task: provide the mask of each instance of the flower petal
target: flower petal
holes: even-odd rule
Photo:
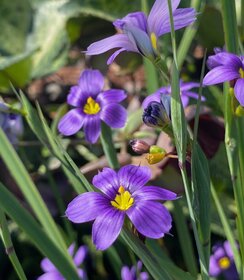
[[[187,107],[187,106],[189,103],[189,97],[186,95],[181,95],[181,99],[183,107],[183,108]]]
[[[193,23],[196,19],[196,13],[195,9],[191,8],[186,8],[182,9],[177,9],[173,14],[174,25],[174,29],[177,30],[187,26]],[[157,36],[160,36],[171,31],[170,18],[168,17],[161,25],[161,27],[159,31],[159,35]]]
[[[72,135],[79,131],[83,125],[84,121],[84,119],[83,114],[80,109],[73,109],[63,116],[59,122],[58,127],[59,132],[62,134],[67,136]]]
[[[217,261],[214,256],[210,256],[209,265],[209,274],[211,277],[215,277],[219,275],[221,271],[220,267],[219,266]]]
[[[57,271],[51,271],[53,272],[49,272],[45,273],[37,278],[37,280],[64,280],[63,276]]]
[[[86,120],[84,123],[84,127],[85,137],[87,141],[93,144],[94,143],[98,140],[100,134],[101,128],[101,121],[98,115],[93,115],[95,116],[90,115]]]
[[[77,251],[74,257],[74,262],[77,267],[81,265],[81,262],[82,264],[87,254],[87,247],[85,246],[81,246]]]
[[[138,28],[146,32],[147,30],[147,20],[146,15],[142,12],[135,12],[133,13],[129,13],[128,15],[121,19],[117,19],[117,20],[113,22],[113,25],[118,28],[122,30],[123,30],[125,24],[129,24]]]
[[[55,270],[56,272],[56,267],[54,265],[48,258],[44,258],[41,262],[41,265],[40,265],[43,271],[46,272],[53,271]]]
[[[148,28],[149,33],[150,33],[154,32],[158,38],[160,35],[160,31],[164,22],[169,19],[169,11],[168,4],[167,0],[156,0],[149,14],[148,19]],[[172,12],[174,13],[180,2],[180,0],[173,0],[172,3]]]
[[[84,70],[81,75],[79,79],[79,86],[82,90],[84,92],[90,96],[95,96],[102,91],[102,90],[104,86],[104,78],[100,71],[96,70]]]
[[[136,199],[145,200],[172,200],[177,199],[177,194],[173,192],[159,187],[153,186],[145,186],[141,188],[133,193],[133,197]]]
[[[236,83],[234,87],[234,91],[235,95],[241,106],[244,106],[244,79],[242,78],[241,78],[237,80]]]
[[[223,82],[232,80],[237,78],[240,76],[238,71],[231,67],[221,66],[217,66],[219,67],[214,68],[208,72],[206,76],[204,77],[203,82],[204,85],[214,85],[219,83],[223,83]]]
[[[120,128],[124,126],[126,121],[127,116],[127,112],[125,108],[118,104],[113,103],[108,105],[107,105],[102,109],[100,117],[105,123],[113,128]]]
[[[68,104],[73,106],[75,107],[79,107],[81,106],[82,98],[82,92],[80,87],[78,86],[72,86],[69,93],[67,97],[67,102]]]
[[[69,246],[68,251],[69,255],[73,257],[75,248],[75,243],[73,243]]]
[[[127,165],[123,167],[118,171],[118,176],[119,184],[130,191],[132,193],[138,189],[142,187],[150,180],[151,176],[151,169],[145,166],[141,166]]]
[[[111,90],[107,90],[99,94],[96,101],[100,103],[102,107],[108,104],[114,103],[118,103],[122,101],[126,98],[126,95],[124,90],[114,89],[109,89]]]
[[[161,96],[163,93],[158,90],[158,91],[150,95],[145,98],[142,104],[142,106],[144,109],[147,108],[147,107],[149,104],[150,103],[153,101],[155,101],[160,103],[161,97]]]
[[[107,65],[110,65],[121,52],[126,51],[126,49],[125,48],[121,48],[119,49],[112,54],[108,59],[107,61]]]
[[[92,192],[88,192],[79,195],[75,198],[69,203],[65,213],[68,219],[74,223],[81,223],[90,221],[95,220],[97,216],[101,214],[110,206],[109,201],[107,198],[100,193]]]
[[[231,246],[228,240],[226,240],[223,245],[223,246],[228,257],[232,260],[233,260],[234,256]]]
[[[138,51],[134,46],[132,42],[131,42],[126,34],[117,34],[101,40],[94,43],[89,46],[86,52],[87,55],[95,55],[100,54],[112,49],[117,48],[123,48],[127,50],[127,51],[131,51],[138,52]]]
[[[220,52],[215,55],[209,56],[207,62],[208,67],[211,69],[221,65],[223,66],[235,68],[237,71],[242,67],[242,63],[240,59],[237,55],[231,53],[225,52]]]
[[[115,196],[119,187],[118,178],[117,174],[113,169],[109,168],[103,168],[103,170],[93,177],[93,179],[92,183],[95,187],[99,189],[111,199],[114,199]]]
[[[124,266],[123,266],[121,270],[121,279],[124,280],[134,280],[134,276],[129,268],[130,267]]]
[[[197,88],[201,85],[199,83],[195,82],[182,82],[181,80],[180,85],[180,89],[182,92],[187,91],[193,88]]]
[[[163,237],[165,233],[168,233],[171,228],[171,224],[172,220],[171,216],[169,212],[163,205],[158,202],[145,200],[140,200],[139,204],[136,202],[132,207],[127,210],[127,214],[134,225],[139,232],[145,236],[151,238],[159,238]]]
[[[116,210],[116,209],[111,206],[111,208],[107,209],[107,211],[97,217],[93,225],[92,230],[92,238],[97,250],[104,250],[106,249],[113,244],[113,243],[117,238],[120,232],[123,225],[125,214],[125,212]]]

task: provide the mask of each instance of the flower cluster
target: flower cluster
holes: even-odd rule
[[[93,185],[102,192],[91,192],[80,194],[72,201],[69,204],[66,211],[66,215],[68,219],[75,223],[82,223],[95,220],[92,229],[92,236],[93,242],[98,250],[104,250],[111,246],[118,236],[122,228],[126,215],[128,217],[140,234],[150,238],[160,238],[171,229],[171,217],[168,211],[159,201],[169,200],[173,200],[177,198],[176,194],[168,190],[158,187],[144,185],[151,179],[151,172],[149,167],[128,165],[121,168],[117,173],[113,170],[109,168],[105,168],[93,178]]]
[[[67,99],[68,104],[77,108],[69,111],[59,122],[58,128],[61,133],[68,136],[76,133],[83,127],[87,141],[92,143],[96,142],[100,134],[101,128],[101,121],[104,121],[105,123],[113,128],[120,128],[124,126],[127,115],[126,110],[121,105],[117,104],[126,98],[125,92],[122,90],[112,89],[103,91],[104,83],[104,79],[101,73],[97,70],[85,70],[81,75],[77,85],[72,87],[68,96]]]
[[[65,280],[65,279],[50,260],[46,258],[44,258],[41,262],[41,267],[42,269],[45,273],[37,278],[37,280]],[[74,255],[75,249],[75,245],[73,242],[68,249],[69,254],[73,257],[73,259],[74,263],[77,268],[78,276],[79,274],[80,279],[82,279],[85,277],[85,273],[83,269],[80,268],[80,266],[83,262],[87,254],[87,248],[88,247],[84,246],[79,247],[79,248],[75,254]]]

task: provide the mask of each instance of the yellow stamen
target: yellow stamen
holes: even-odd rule
[[[87,100],[87,101],[83,109],[84,113],[85,113],[89,115],[93,115],[97,114],[100,110],[101,109],[99,104],[96,102],[95,101],[92,97],[89,97]]]
[[[240,68],[239,71],[241,79],[242,78],[244,78],[244,69]]]
[[[221,258],[218,262],[221,269],[226,269],[230,267],[230,261],[228,257],[225,257]]]
[[[125,191],[125,188],[122,186],[120,186],[118,190],[118,193],[113,201],[111,201],[111,205],[118,209],[123,211],[127,210],[133,205],[134,201],[134,199],[128,191]]]
[[[151,42],[154,49],[157,50],[157,38],[155,33],[153,31],[150,35]]]

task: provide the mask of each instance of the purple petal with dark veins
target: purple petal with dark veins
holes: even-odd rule
[[[118,172],[118,176],[119,184],[130,191],[132,193],[138,189],[142,188],[150,179],[151,177],[151,169],[145,166],[141,166],[127,165],[121,168]]]
[[[114,199],[118,189],[120,185],[119,185],[117,173],[112,169],[110,168],[103,168],[103,170],[93,177],[93,179],[92,183],[95,187],[99,189],[105,194],[112,200]]]
[[[172,200],[177,199],[177,194],[173,192],[159,187],[153,186],[145,186],[141,188],[133,193],[133,197],[136,198],[136,201],[143,200]]]
[[[239,69],[242,65],[240,58],[236,55],[231,53],[225,52],[220,52],[215,55],[209,56],[207,62],[208,67],[211,69],[221,65],[223,66],[235,68],[238,72]]]
[[[87,141],[93,144],[94,143],[98,140],[100,134],[101,128],[101,121],[98,115],[89,115],[86,119],[84,123],[84,129],[85,137]]]
[[[80,87],[78,86],[72,86],[69,93],[67,97],[67,102],[68,104],[73,106],[76,107],[81,107],[82,99],[82,91]]]
[[[111,246],[113,243],[117,238],[120,232],[123,225],[125,215],[125,211],[120,211],[116,209],[111,206],[111,208],[107,209],[107,211],[97,217],[93,225],[92,230],[92,238],[93,242],[95,245],[97,250],[104,250]]]
[[[239,102],[241,106],[244,106],[244,78],[241,78],[237,80],[235,85],[234,87],[234,91],[236,98]]]
[[[58,125],[58,129],[60,133],[67,136],[72,135],[79,131],[82,127],[84,123],[84,116],[80,109],[72,109],[61,118]]]
[[[68,219],[74,223],[81,223],[91,221],[95,219],[99,215],[106,211],[107,208],[110,207],[109,201],[105,196],[100,193],[92,192],[88,192],[79,195],[75,198],[69,203],[65,213]]]
[[[191,8],[186,8],[182,9],[177,9],[173,14],[174,25],[174,29],[177,30],[187,26],[193,23],[196,19],[196,13],[195,9]],[[158,36],[160,36],[166,33],[170,33],[171,31],[170,18],[168,17],[161,25],[159,31]]]
[[[103,92],[99,94],[96,100],[101,106],[102,107],[108,104],[114,103],[118,103],[122,101],[126,98],[126,94],[124,90],[115,89],[111,89],[109,90],[103,91]]]
[[[206,76],[204,77],[203,82],[204,85],[213,85],[225,82],[225,81],[229,81],[238,78],[240,75],[238,71],[237,71],[232,67],[223,66],[219,66],[215,68],[214,68],[208,72]]]
[[[171,228],[172,219],[170,215],[168,210],[161,204],[159,202],[143,200],[140,201],[127,210],[126,212],[133,224],[140,233],[147,237],[152,238],[159,238],[163,237],[165,233],[168,233]]]
[[[101,112],[100,117],[107,125],[113,128],[122,128],[125,124],[127,116],[127,112],[125,108],[118,104],[114,103],[113,103],[103,107]]]
[[[160,31],[164,22],[169,19],[169,11],[168,4],[167,0],[156,0],[149,14],[148,19],[148,30],[149,34],[153,32],[155,33],[158,38],[160,35]],[[180,0],[173,0],[172,3],[172,12],[174,13],[180,2]]]
[[[101,92],[104,86],[104,78],[100,71],[96,70],[84,70],[81,75],[78,82],[79,86],[82,90],[83,93],[84,91],[87,95],[92,97],[97,95],[97,94]]]
[[[101,40],[94,43],[89,46],[86,52],[87,55],[95,55],[103,53],[115,48],[122,48],[127,50],[128,51],[138,52],[138,49],[135,48],[132,42],[131,42],[126,34],[117,34]]]
[[[133,12],[135,13],[130,13],[126,16],[124,18],[115,20],[113,23],[114,26],[122,30],[123,30],[124,26],[126,23],[136,27],[144,31],[145,32],[147,32],[147,20],[146,15],[142,12]]]

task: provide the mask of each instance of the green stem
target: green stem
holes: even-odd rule
[[[8,228],[8,226],[6,218],[4,213],[0,208],[0,218],[1,238],[2,238],[5,248],[6,252],[16,272],[20,280],[27,280],[27,279],[15,251]]]
[[[201,270],[202,279],[209,279],[208,274],[208,270],[207,268],[205,259],[202,246],[200,241],[197,228],[196,221],[193,209],[191,203],[191,197],[189,189],[189,184],[185,167],[184,165],[180,167],[182,177],[184,185],[188,208],[194,235],[195,240],[199,257],[200,264]]]
[[[180,202],[176,200],[174,203],[174,207],[173,214],[176,227],[178,234],[179,240],[181,247],[183,256],[186,266],[188,270],[192,275],[196,277],[198,273],[197,265],[191,239],[187,225],[187,222],[185,216],[183,212],[182,206]]]
[[[211,189],[212,197],[214,201],[217,211],[224,229],[227,239],[229,242],[231,246],[231,248],[233,252],[235,264],[238,271],[240,274],[241,264],[240,254],[239,254],[235,239],[234,239],[232,231],[229,224],[223,208],[221,204],[217,194],[215,190],[213,185],[211,185]]]
[[[108,126],[103,122],[102,123],[101,131],[101,135],[100,137],[103,149],[106,157],[111,168],[116,169],[120,168],[119,167],[119,163],[117,158],[117,154],[115,149],[112,137],[112,132],[110,127]]]

